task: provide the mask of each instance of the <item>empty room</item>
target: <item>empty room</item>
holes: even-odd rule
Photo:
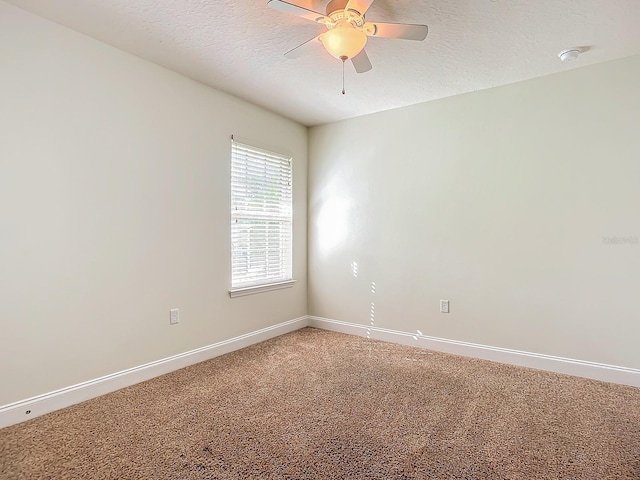
[[[183,0],[0,0],[0,479],[404,479],[555,480],[640,479],[640,3],[636,0],[497,0]]]

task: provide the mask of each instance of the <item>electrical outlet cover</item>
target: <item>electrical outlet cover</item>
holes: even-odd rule
[[[440,312],[443,313],[449,313],[449,300],[443,300],[445,299],[441,300],[440,301]]]

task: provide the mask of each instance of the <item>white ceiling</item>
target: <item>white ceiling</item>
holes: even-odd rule
[[[8,2],[211,86],[272,110],[306,125],[315,125],[514,82],[569,69],[640,53],[640,0],[376,0],[367,14],[367,20],[427,24],[431,29],[425,42],[370,38],[366,48],[374,68],[365,74],[356,74],[351,65],[346,65],[346,95],[341,94],[342,64],[320,48],[316,53],[294,60],[284,59],[285,52],[320,33],[323,26],[267,8],[267,0],[8,0]],[[557,57],[558,51],[575,45],[588,50],[573,64],[561,63]],[[327,0],[299,0],[295,2],[323,12]]]

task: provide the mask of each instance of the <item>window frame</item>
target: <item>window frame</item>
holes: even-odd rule
[[[279,153],[236,140],[232,135],[230,170],[230,235],[231,287],[228,292],[231,298],[292,287],[295,283],[293,273],[293,156]],[[266,249],[264,256],[265,269],[268,274],[254,282],[239,281],[234,276],[238,264],[237,260],[238,248],[234,242],[241,235],[241,231],[234,228],[239,219],[249,222],[263,222],[266,236],[268,232],[266,225],[269,223],[278,225],[287,229],[288,233],[279,233],[276,237],[280,240],[281,246],[276,248],[280,265],[280,272],[285,274],[268,277],[269,266],[266,260],[267,253]],[[285,172],[285,177],[288,181],[288,185],[278,191],[278,195],[288,200],[267,204],[267,200],[261,205],[257,202],[251,202],[251,184],[238,182],[239,169],[245,169],[241,174],[248,175],[248,170],[257,161],[265,164],[265,170],[276,168],[288,161],[288,168]],[[258,184],[253,184],[254,192],[262,187],[269,186],[269,182],[278,183],[265,172],[263,179],[258,179]],[[276,206],[279,211],[271,216],[264,214],[265,208]],[[245,196],[238,201],[237,196],[238,187],[246,189]],[[237,214],[237,207],[243,205],[247,208],[243,213]],[[240,162],[238,152],[244,152],[246,161]],[[262,206],[262,210],[249,207],[251,203]],[[252,249],[250,242],[246,249],[238,250],[249,253]],[[251,240],[250,232],[246,231],[245,235]],[[286,216],[283,221],[282,209]],[[257,263],[261,263],[258,255]],[[283,240],[286,246],[282,247]],[[249,159],[250,155],[254,160]]]

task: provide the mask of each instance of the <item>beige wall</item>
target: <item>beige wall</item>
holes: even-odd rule
[[[272,325],[307,313],[307,130],[302,126],[0,2],[0,405],[108,374]],[[602,237],[639,237],[640,121],[640,56],[502,87],[310,129],[309,191],[309,314],[465,341],[639,368],[640,244],[605,244]],[[294,288],[229,299],[229,135],[294,155]],[[181,309],[181,325],[168,325],[168,309]],[[451,300],[451,315],[437,313],[439,298]]]
[[[307,133],[304,127],[89,38],[0,2],[0,405],[132,367],[252,331],[306,314],[306,221]],[[229,188],[230,134],[294,155],[294,275],[298,283],[289,289],[230,299]],[[180,307],[181,325],[169,326],[169,308]]]
[[[636,368],[640,368],[640,244],[605,244],[602,237],[640,238],[640,56],[523,82],[310,129],[309,212],[309,307],[311,315],[411,332],[421,330],[425,335]],[[451,300],[451,314],[438,313],[439,298]],[[352,270],[352,262],[357,262],[357,278]]]

